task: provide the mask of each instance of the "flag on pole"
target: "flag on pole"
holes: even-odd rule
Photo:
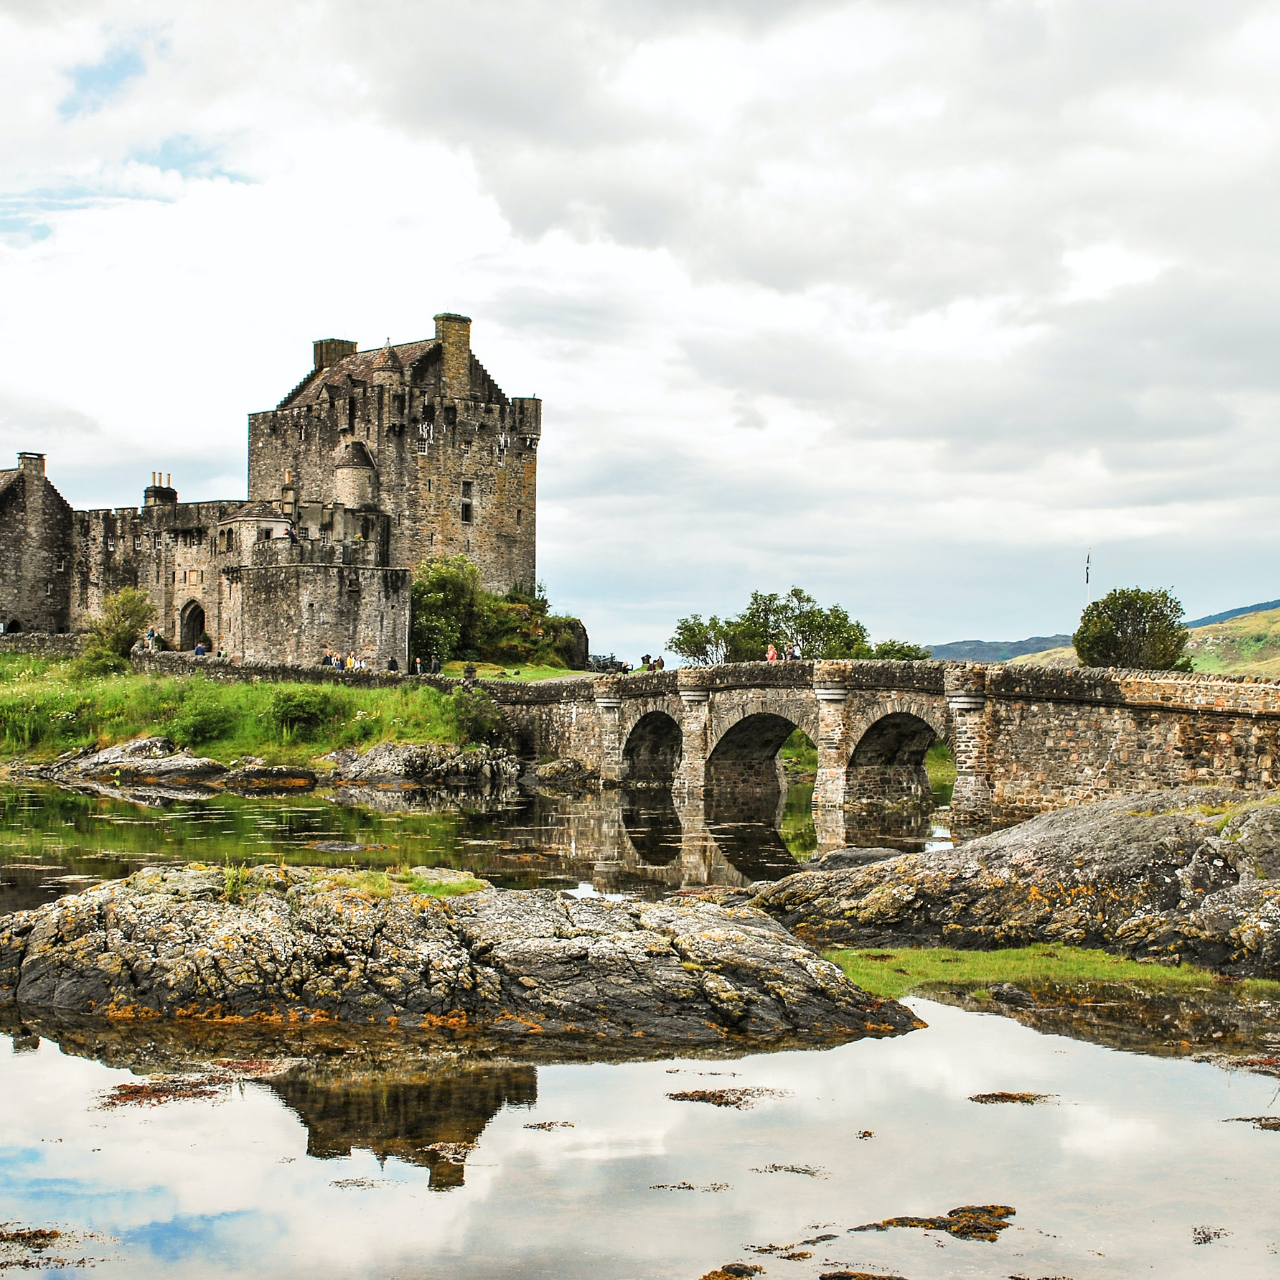
[[[1091,548],[1089,548],[1086,558],[1085,577],[1086,585],[1088,585],[1090,581]]]

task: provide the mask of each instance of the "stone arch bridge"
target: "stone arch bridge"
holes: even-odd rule
[[[923,759],[935,739],[948,744],[958,769],[952,804],[952,827],[1012,821],[1116,791],[1143,791],[1202,781],[1249,790],[1269,788],[1280,743],[1280,684],[1254,677],[942,662],[819,661],[733,664],[656,673],[517,684],[483,681],[516,726],[524,752],[537,758],[573,757],[597,769],[607,784],[659,787],[716,798],[776,797],[783,786],[778,751],[795,728],[802,728],[818,749],[814,804],[821,832],[823,814],[865,814],[877,821],[900,818],[907,829],[933,806]],[[833,829],[823,844],[841,839]]]

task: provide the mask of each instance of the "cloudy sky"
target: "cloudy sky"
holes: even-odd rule
[[[1192,616],[1280,596],[1275,554],[1280,443],[1280,0],[517,0],[309,1],[0,0],[0,457],[39,447],[57,486],[79,507],[136,504],[152,469],[170,472],[184,499],[243,496],[246,413],[272,406],[309,370],[312,338],[345,335],[366,346],[425,337],[440,309],[471,314],[476,353],[508,393],[543,397],[539,566],[555,604],[585,617],[597,651],[657,649],[682,613],[736,611],[750,590],[802,586],[864,619],[874,633],[928,642],[1070,631],[1084,602],[1083,559],[1092,545],[1096,585],[1172,586]]]

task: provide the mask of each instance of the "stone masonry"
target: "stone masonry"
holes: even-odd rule
[[[947,742],[957,766],[951,821],[957,827],[1018,820],[1052,809],[1122,792],[1156,791],[1190,783],[1225,784],[1248,792],[1273,788],[1280,751],[1280,684],[1257,678],[1113,670],[1049,670],[1030,667],[944,662],[825,661],[743,664],[527,686],[485,684],[506,707],[528,756],[576,756],[616,785],[670,787],[676,797],[779,793],[778,750],[794,728],[802,728],[819,749],[814,804],[822,845],[857,842],[860,824],[882,831],[887,820],[918,829],[932,805],[923,757],[936,738]]]
[[[20,453],[18,469],[0,472],[0,626],[6,632],[76,633],[101,610],[104,597],[127,586],[145,591],[158,611],[157,631],[172,648],[191,650],[201,637],[239,661],[312,664],[328,649],[360,655],[377,670],[407,670],[411,579],[415,567],[430,557],[464,555],[478,565],[485,588],[497,592],[536,584],[536,453],[541,431],[541,401],[506,396],[470,351],[470,319],[447,313],[435,317],[435,338],[362,352],[348,340],[326,339],[314,343],[313,368],[276,408],[249,417],[248,500],[181,503],[167,476],[154,473],[142,507],[73,511],[46,477],[42,454]]]

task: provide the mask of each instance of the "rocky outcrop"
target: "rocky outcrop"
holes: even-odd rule
[[[505,749],[482,746],[466,749],[453,744],[383,742],[361,754],[351,751],[334,752],[332,758],[337,765],[336,781],[342,785],[362,787],[421,788],[459,787],[482,789],[514,783],[520,772],[519,760]]]
[[[0,921],[0,1003],[110,1017],[325,1019],[405,1025],[482,1025],[493,1033],[519,1037],[546,1032],[610,1038],[642,1036],[671,1043],[704,1044],[736,1035],[884,1035],[921,1025],[905,1007],[869,996],[762,912],[695,901],[652,904],[566,897],[548,890],[509,892],[486,886],[448,898],[435,895],[469,885],[442,883],[460,873],[420,868],[403,877],[268,865],[242,872],[193,864],[184,868],[154,868]]]
[[[1237,976],[1280,977],[1280,792],[1249,795],[1219,788],[1187,788],[1174,791],[1124,796],[1048,814],[949,850],[900,856],[842,870],[802,872],[767,887],[751,901],[815,946],[945,945],[964,948],[1009,947],[1050,940],[1168,961],[1190,961]]]
[[[164,736],[142,737],[98,751],[86,749],[67,753],[50,764],[19,766],[14,772],[54,782],[66,787],[108,796],[147,800],[187,799],[222,791],[250,794],[282,794],[313,789],[317,779],[313,770],[291,766],[264,766],[260,760],[245,760],[239,768],[230,768],[215,760],[193,755]]]
[[[827,871],[866,865],[902,855],[900,850],[884,847],[849,847],[837,848],[823,855],[811,858],[806,865],[808,870]]]

